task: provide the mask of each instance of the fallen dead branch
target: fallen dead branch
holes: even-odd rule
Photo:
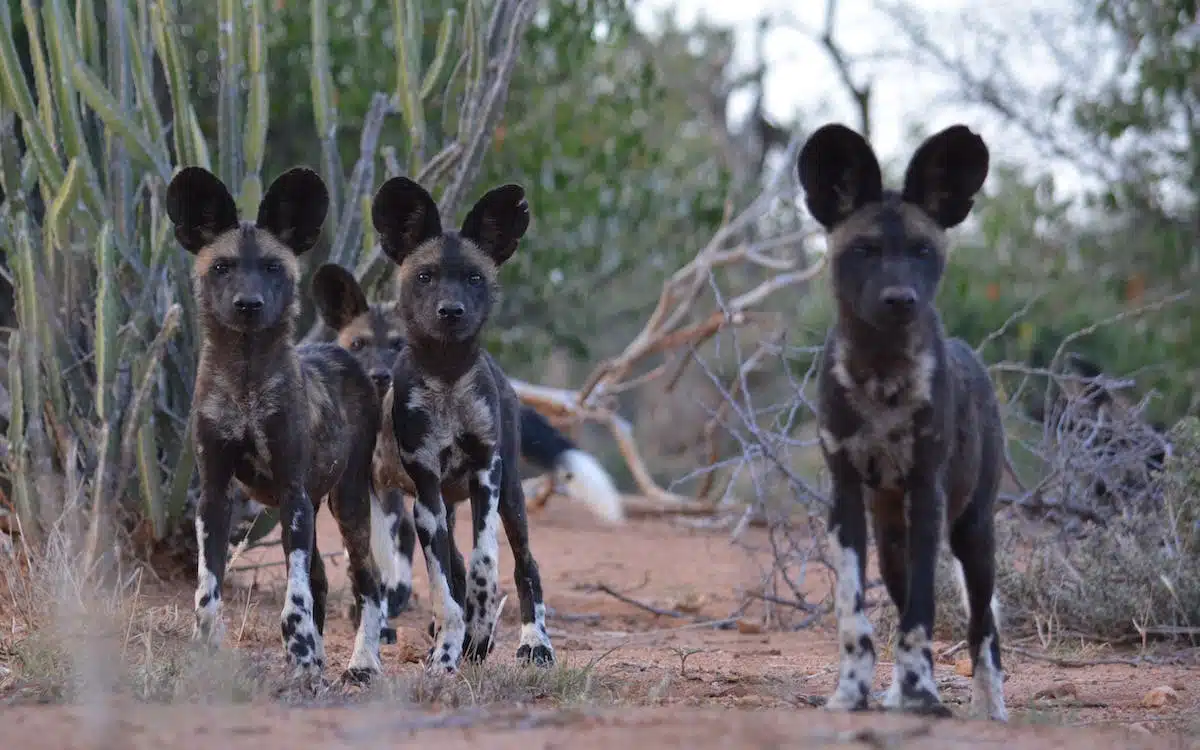
[[[598,364],[579,390],[556,389],[513,380],[520,401],[561,422],[593,421],[602,425],[610,432],[647,506],[634,509],[634,513],[713,513],[713,504],[666,490],[655,480],[638,447],[631,424],[615,411],[614,395],[670,376],[672,384],[691,358],[687,356],[725,330],[752,326],[767,330],[766,340],[778,342],[782,335],[782,320],[758,309],[776,292],[812,281],[824,268],[824,255],[810,262],[802,246],[814,234],[812,230],[795,231],[772,237],[755,238],[758,226],[791,191],[790,168],[779,169],[762,192],[741,214],[727,220],[704,248],[664,282],[657,304],[643,328],[619,354]],[[730,268],[755,269],[766,277],[747,290],[731,295],[723,294],[713,283],[718,271]],[[679,352],[677,367],[658,364],[641,373],[636,372],[646,359]],[[706,288],[712,287],[716,310],[696,315]],[[543,507],[552,491],[543,487],[535,496],[534,507]],[[739,379],[761,363],[761,357],[742,363]],[[792,164],[799,145],[799,140],[793,142],[781,163]],[[703,484],[699,496],[707,495],[710,484]],[[706,429],[708,442],[715,427]]]

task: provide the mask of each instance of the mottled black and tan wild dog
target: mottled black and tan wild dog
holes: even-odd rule
[[[522,624],[517,659],[543,665],[553,663],[554,653],[546,630],[540,576],[530,548],[524,498],[518,470],[519,444],[519,402],[506,376],[481,345],[481,334],[498,294],[497,270],[514,252],[531,219],[522,187],[510,184],[488,192],[472,207],[459,231],[444,231],[436,203],[422,187],[402,176],[387,180],[374,197],[371,216],[385,252],[399,267],[400,310],[408,339],[392,371],[392,387],[383,404],[384,421],[393,420],[379,440],[378,455],[389,476],[375,475],[380,487],[402,487],[417,499],[414,508],[417,532],[427,565],[435,614],[435,642],[427,658],[428,669],[455,672],[462,654],[479,661],[488,655],[499,606],[497,525],[502,522],[513,553]],[[469,569],[456,568],[449,539],[447,506],[467,498],[471,501],[474,541]]]
[[[370,552],[369,471],[380,420],[378,400],[369,378],[352,356],[333,343],[295,347],[292,331],[297,310],[298,257],[317,241],[329,200],[325,185],[314,171],[297,167],[279,176],[265,192],[254,223],[239,220],[234,200],[221,180],[202,168],[188,166],[175,176],[167,190],[167,211],[179,243],[194,256],[193,289],[203,333],[193,403],[195,445],[201,492],[196,518],[199,551],[195,638],[214,645],[222,639],[221,592],[227,558],[231,507],[227,491],[233,478],[258,502],[279,509],[288,580],[281,627],[287,658],[300,678],[318,679],[324,666],[323,633],[328,589],[323,562],[315,542],[314,517],[325,496],[339,525],[350,561],[353,593],[364,613],[345,679],[362,681],[379,672],[380,596],[377,575]]]
[[[837,573],[835,605],[842,648],[838,686],[826,705],[833,710],[866,709],[874,675],[875,651],[863,598],[868,510],[873,518],[881,576],[900,614],[892,683],[883,701],[886,708],[949,715],[937,694],[930,641],[935,617],[934,582],[936,557],[944,525],[948,527],[949,545],[961,569],[960,581],[969,614],[968,644],[973,665],[972,713],[1005,721],[995,585],[994,505],[1006,459],[1002,421],[989,376],[972,349],[963,341],[946,337],[934,301],[947,258],[947,230],[965,220],[989,169],[989,152],[982,139],[960,124],[928,138],[912,155],[900,193],[884,189],[880,167],[872,147],[861,135],[841,125],[829,124],[814,132],[801,151],[797,167],[810,214],[826,229],[837,315],[823,349],[819,372],[819,438],[833,484],[830,537]]]
[[[322,321],[335,333],[337,343],[352,353],[373,380],[382,399],[391,387],[392,372],[407,339],[400,306],[396,301],[369,303],[365,292],[350,271],[337,264],[327,263],[316,270],[311,281],[313,298]],[[522,404],[519,410],[521,457],[544,470],[553,471],[566,487],[569,494],[582,500],[601,520],[617,523],[624,517],[620,497],[607,473],[595,458],[583,451],[531,407]],[[387,472],[380,464],[376,471],[376,495],[372,507],[373,554],[383,573],[388,618],[397,616],[411,592],[412,557],[415,543],[415,529],[399,488],[384,489]],[[450,509],[448,519],[454,576],[464,577],[462,557],[454,547],[453,524],[454,514]],[[397,459],[392,455],[387,461],[394,464]]]

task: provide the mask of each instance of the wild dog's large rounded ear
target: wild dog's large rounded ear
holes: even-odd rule
[[[405,177],[399,176],[387,180],[377,191],[372,204],[372,221],[385,252],[396,264],[400,264],[418,247],[425,242],[442,234],[439,210],[431,195],[417,183]]]
[[[269,186],[259,206],[256,225],[272,234],[291,249],[296,255],[301,255],[315,245],[319,238],[329,203],[329,194],[326,185],[316,172],[306,167],[295,167],[279,175]]]
[[[953,228],[964,220],[973,206],[973,197],[981,188],[989,170],[989,151],[983,139],[961,124],[955,124],[930,137],[917,148],[906,170],[902,196],[905,201],[921,206],[942,228]]]
[[[335,263],[326,263],[319,267],[312,278],[312,293],[318,313],[324,323],[335,331],[340,331],[356,318],[369,311],[368,301],[360,285],[350,271]]]
[[[841,124],[832,123],[821,127],[811,135],[803,147],[798,158],[797,167],[800,182],[805,192],[806,204],[814,219],[827,229],[831,229],[860,207],[882,199],[882,173],[873,149],[863,136]]]
[[[460,232],[462,236],[477,244],[489,254],[498,267],[515,252],[519,241],[528,229],[531,218],[529,205],[525,198],[525,190],[518,184],[507,184],[487,192],[472,208],[465,219]]]
[[[168,217],[173,224],[175,237],[182,247],[192,253],[197,253],[221,234],[237,226],[238,220],[236,203],[225,185],[213,174],[202,167],[191,166],[183,169],[171,180],[166,193],[166,206]]]

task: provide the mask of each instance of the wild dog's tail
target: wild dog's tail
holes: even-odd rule
[[[520,412],[521,452],[525,459],[545,470],[554,472],[571,496],[585,503],[596,516],[609,523],[620,523],[625,519],[621,498],[609,475],[594,457],[578,448],[531,406],[522,405]]]

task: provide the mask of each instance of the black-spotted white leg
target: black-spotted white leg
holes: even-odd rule
[[[840,660],[838,681],[834,693],[826,700],[825,709],[837,711],[863,710],[869,708],[868,699],[874,679],[876,655],[871,624],[865,613],[863,581],[865,577],[867,540],[866,519],[862,485],[857,473],[846,458],[837,439],[822,428],[821,442],[833,479],[833,503],[829,519],[829,544],[836,575],[835,602]]]
[[[385,643],[396,643],[396,630],[385,622],[400,615],[410,600],[412,588],[412,559],[416,535],[412,518],[405,505],[403,492],[388,488],[371,497],[371,553],[381,574],[381,580],[385,623],[381,628],[381,641]],[[358,622],[357,601],[352,606],[351,619],[357,627]]]
[[[492,648],[491,638],[499,607],[498,564],[498,531],[500,523],[499,506],[502,475],[502,462],[499,452],[492,454],[487,468],[476,472],[470,479],[470,496],[472,512],[474,541],[469,570],[466,577],[465,604],[467,639],[465,650],[468,657],[476,661],[484,660]]]
[[[338,487],[330,496],[330,509],[336,519],[349,559],[349,568],[352,584],[352,595],[359,604],[360,616],[350,662],[342,676],[344,682],[366,684],[382,672],[380,656],[380,638],[384,620],[377,567],[371,551],[373,502],[368,491],[371,453],[364,451],[365,455],[352,457],[339,481]]]
[[[314,601],[310,577],[310,559],[313,553],[314,513],[312,502],[303,486],[293,486],[286,496],[281,512],[282,541],[288,570],[288,578],[284,605],[281,615],[281,633],[288,663],[294,668],[294,676],[315,685],[324,669],[325,656],[323,640],[314,620]]]
[[[1004,697],[999,628],[999,604],[994,593],[995,563],[994,525],[986,510],[993,506],[983,498],[978,498],[954,524],[950,534],[951,549],[954,554],[960,589],[968,618],[968,645],[973,668],[971,715],[976,718],[985,718],[1002,722],[1008,719]]]
[[[546,628],[546,608],[544,602],[539,570],[530,548],[528,526],[523,492],[519,477],[514,471],[509,471],[501,478],[500,515],[514,559],[514,579],[520,604],[521,626],[518,649],[516,655],[518,661],[543,666],[551,666],[555,660],[554,650]],[[510,466],[516,466],[517,456],[514,446],[504,445],[504,461]]]
[[[892,684],[883,701],[885,708],[941,716],[951,716],[950,710],[941,703],[934,677],[931,639],[935,613],[934,584],[936,557],[940,542],[940,526],[943,513],[939,491],[933,480],[927,482],[910,478],[908,526],[908,563],[909,579],[907,605],[901,613],[896,645]]]
[[[227,563],[229,530],[231,518],[231,505],[228,501],[227,492],[233,471],[220,456],[205,456],[202,450],[199,465],[201,492],[195,520],[195,526],[198,546],[197,585],[194,599],[195,615],[193,640],[213,647],[219,646],[224,637],[224,627],[221,612],[221,591]]]
[[[463,609],[455,599],[448,573],[450,566],[450,547],[448,537],[447,512],[441,493],[437,475],[415,462],[405,462],[404,467],[416,486],[418,499],[413,507],[418,539],[421,544],[426,562],[436,625],[435,642],[426,663],[426,669],[431,672],[455,673],[461,656],[465,633]]]

